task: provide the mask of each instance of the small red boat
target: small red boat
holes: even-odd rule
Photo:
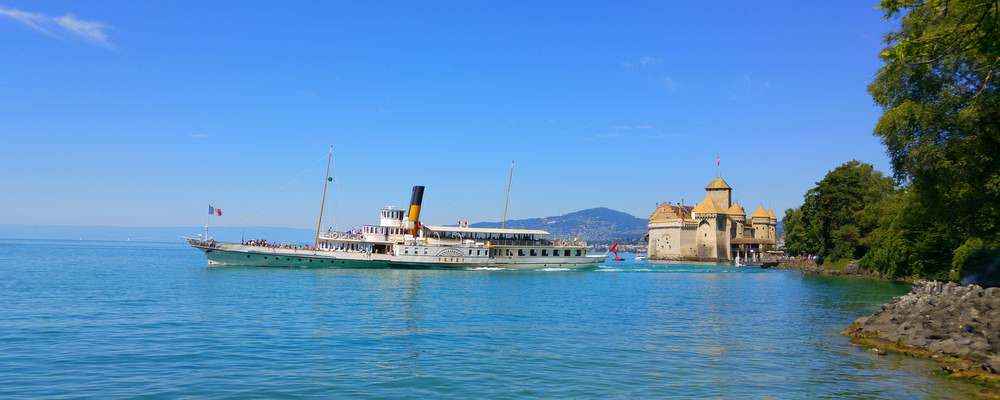
[[[613,253],[615,255],[614,256],[611,261],[624,261],[624,259],[619,256],[618,251],[618,247],[619,241],[615,241],[609,248],[609,253]]]

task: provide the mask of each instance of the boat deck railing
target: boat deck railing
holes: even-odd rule
[[[536,247],[586,247],[586,242],[575,240],[521,240],[499,239],[497,240],[489,240],[490,244],[494,246],[513,246]]]

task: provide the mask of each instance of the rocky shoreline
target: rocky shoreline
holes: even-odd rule
[[[971,379],[1000,390],[1000,287],[985,288],[975,285],[963,285],[933,281],[918,281],[913,284],[911,292],[894,299],[872,315],[857,319],[842,333],[851,338],[852,343],[870,348],[879,352],[892,352],[932,358],[940,363],[943,369],[951,376]],[[1000,397],[1000,391],[982,393],[988,397]]]

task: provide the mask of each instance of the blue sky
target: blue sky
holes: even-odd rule
[[[327,144],[335,145],[335,180],[328,209],[336,227],[374,222],[381,205],[405,206],[412,184],[426,184],[424,220],[435,223],[500,219],[508,164],[516,160],[510,216],[516,218],[554,215],[602,205],[646,218],[658,201],[701,200],[704,186],[715,174],[716,155],[737,200],[751,208],[761,203],[781,212],[801,203],[802,194],[829,169],[854,158],[889,171],[884,149],[871,132],[880,113],[865,90],[878,68],[881,36],[895,25],[883,20],[875,1],[672,4],[665,2],[392,2],[208,2],[0,1],[0,186],[0,223],[168,226],[203,224],[208,202],[226,210],[213,224],[308,227],[316,222]]]

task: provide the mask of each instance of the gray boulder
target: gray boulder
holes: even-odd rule
[[[893,299],[872,316],[856,319],[849,334],[858,337],[877,338],[900,345],[977,362],[987,371],[1000,371],[1000,288],[995,287],[986,289],[976,285],[962,285],[932,281],[919,281],[914,283],[910,293]]]

